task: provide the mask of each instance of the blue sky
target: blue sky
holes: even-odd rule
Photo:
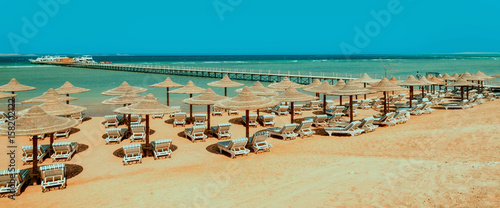
[[[409,0],[380,0],[376,1],[362,0],[355,1],[319,0],[298,1],[290,0],[228,0],[136,1],[124,0],[116,2],[89,0],[82,1],[70,0],[42,0],[38,1],[16,0],[0,0],[0,54],[72,54],[76,53],[95,54],[250,54],[411,54],[477,52],[500,52],[500,2],[492,0],[457,0],[453,1]],[[371,13],[390,14],[390,20],[381,15],[381,22]],[[37,1],[50,5],[45,10]]]

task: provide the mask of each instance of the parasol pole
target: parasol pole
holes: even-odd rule
[[[246,118],[246,125],[247,123],[246,128],[246,138],[249,138],[249,110],[245,110]]]

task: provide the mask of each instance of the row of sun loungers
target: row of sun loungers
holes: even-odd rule
[[[52,149],[53,153],[50,157],[52,158],[53,162],[60,159],[63,159],[67,161],[71,160],[74,155],[78,149],[78,142],[58,142],[52,144]],[[23,155],[22,160],[24,165],[30,162],[33,162],[33,145],[22,146]],[[43,161],[45,156],[48,154],[50,145],[38,145],[37,150],[37,161],[41,164]]]
[[[20,195],[21,189],[30,179],[30,170],[26,169],[24,170],[16,169],[12,171],[5,170],[0,172],[0,195],[13,194]],[[55,164],[43,166],[39,168],[40,172],[42,192],[45,192],[51,189],[56,188],[63,189],[67,186],[66,175],[66,167],[64,163],[59,164]],[[12,174],[15,177],[11,177]]]
[[[18,169],[14,169],[16,170],[10,171],[6,170],[0,171],[0,195],[2,195],[15,194],[16,196],[20,195],[21,189],[23,186],[29,179],[30,174],[29,173],[29,169],[22,170]],[[11,175],[15,175],[12,179]]]

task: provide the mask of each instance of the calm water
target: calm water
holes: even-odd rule
[[[137,64],[225,68],[269,71],[274,72],[288,73],[315,74],[324,73],[330,76],[334,73],[346,76],[359,77],[361,73],[368,73],[371,77],[382,78],[386,72],[389,77],[394,76],[399,79],[404,79],[409,75],[413,75],[418,71],[423,74],[429,72],[450,73],[448,74],[468,72],[474,73],[480,70],[489,75],[500,74],[500,55],[420,55],[416,56],[366,55],[361,55],[346,59],[342,56],[94,56],[94,61],[109,61],[119,64]],[[18,92],[17,102],[41,95],[50,88],[59,88],[66,80],[76,86],[91,89],[90,92],[70,95],[79,99],[70,103],[87,107],[89,109],[86,114],[92,116],[111,114],[113,109],[119,106],[101,105],[100,102],[111,97],[99,94],[109,89],[117,87],[125,80],[131,85],[149,88],[144,94],[153,93],[161,103],[166,103],[166,88],[150,88],[148,86],[162,81],[168,76],[125,72],[38,65],[30,65],[27,59],[33,57],[0,57],[0,85],[6,84],[11,78],[15,78],[22,84],[37,87],[36,91]],[[173,81],[185,85],[190,79],[199,87],[207,88],[207,83],[218,80],[213,78],[170,76]],[[188,106],[182,104],[182,100],[190,96],[181,94],[170,94],[170,104],[182,106],[183,110],[188,112]],[[217,94],[224,94],[223,88],[212,88]],[[228,96],[236,96],[236,92],[231,87],[228,91]],[[194,106],[194,111],[203,111],[207,109],[202,106]],[[2,100],[0,109],[5,111],[7,100]],[[33,106],[19,104],[19,110]],[[249,86],[254,82],[237,81]],[[499,85],[497,78],[494,84]]]

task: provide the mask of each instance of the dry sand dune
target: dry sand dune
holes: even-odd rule
[[[82,144],[82,151],[76,154],[73,160],[68,161],[70,176],[66,190],[54,190],[42,194],[40,186],[28,186],[15,201],[6,198],[0,199],[2,207],[19,207],[26,206],[49,207],[69,206],[74,207],[130,207],[134,206],[167,207],[224,207],[229,206],[252,207],[500,207],[500,125],[499,101],[493,101],[465,110],[437,110],[430,115],[414,116],[405,124],[378,128],[375,132],[354,137],[316,135],[310,138],[285,141],[275,138],[267,140],[275,146],[271,152],[259,154],[250,153],[247,157],[232,159],[226,154],[219,154],[215,145],[217,139],[211,137],[205,142],[192,143],[182,136],[183,127],[173,128],[168,120],[153,119],[151,125],[154,131],[150,140],[173,138],[174,151],[170,159],[155,160],[151,157],[144,158],[142,164],[122,166],[121,146],[130,143],[128,139],[120,144],[105,145],[103,137],[105,130],[102,117],[95,117],[78,126],[79,131],[67,138],[55,141],[76,141]],[[239,116],[212,117],[212,125],[232,121],[233,138],[244,137],[244,128],[240,123]],[[373,110],[358,110],[361,118],[378,113]],[[277,118],[277,127],[290,121],[287,116]],[[29,145],[27,137],[18,137],[18,146]],[[0,167],[8,167],[8,162],[4,153],[0,158]],[[6,152],[6,140],[1,140],[0,151]],[[265,128],[251,128],[251,134]],[[27,168],[32,167],[19,162],[18,167]],[[51,164],[51,160],[45,160],[42,165]],[[47,138],[40,144],[49,144]],[[303,116],[312,116],[311,111]],[[317,130],[317,134],[323,134],[322,130]]]

